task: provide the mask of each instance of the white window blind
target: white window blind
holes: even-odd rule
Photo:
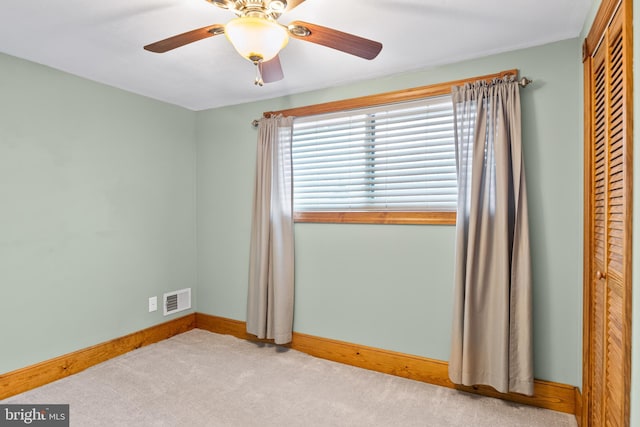
[[[294,211],[456,211],[457,197],[452,98],[448,95],[383,106],[296,118],[294,122],[292,151],[294,183]]]

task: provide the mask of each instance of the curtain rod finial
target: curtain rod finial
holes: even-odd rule
[[[525,87],[530,84],[533,83],[533,80],[529,79],[526,77],[522,77],[518,82],[521,87]]]

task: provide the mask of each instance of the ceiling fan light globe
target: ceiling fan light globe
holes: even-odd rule
[[[252,62],[256,62],[255,58],[259,58],[264,62],[271,60],[287,45],[289,37],[287,29],[276,22],[265,18],[244,16],[236,18],[228,22],[225,27],[225,35],[240,55]]]

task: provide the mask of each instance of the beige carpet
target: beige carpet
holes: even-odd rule
[[[258,345],[231,337],[196,329],[156,344],[139,349],[91,368],[75,375],[2,401],[6,403],[45,404],[70,403],[70,425],[77,427],[106,426],[170,426],[174,427],[211,426],[361,426],[365,427],[384,426],[485,426],[490,427],[543,426],[547,427],[576,426],[574,416],[473,395],[315,358],[299,352],[269,345]]]

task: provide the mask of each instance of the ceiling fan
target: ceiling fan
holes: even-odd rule
[[[374,59],[382,49],[381,43],[329,28],[301,21],[294,21],[285,26],[277,22],[278,17],[304,2],[306,0],[205,0],[219,7],[232,11],[237,17],[225,24],[215,24],[190,31],[144,46],[145,50],[157,53],[163,53],[188,44],[210,37],[225,34],[238,53],[256,66],[256,77],[255,84],[261,86],[265,83],[281,80],[284,76],[278,54],[287,45],[289,37],[321,45],[369,60]]]

